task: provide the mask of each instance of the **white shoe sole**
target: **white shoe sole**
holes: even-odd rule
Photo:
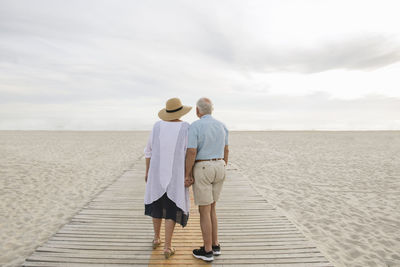
[[[213,257],[209,258],[211,257],[199,256],[201,255],[195,255],[193,252],[193,256],[198,259],[201,259],[208,262],[213,261],[214,259]]]
[[[213,253],[216,257],[217,256],[221,255],[221,251],[217,252],[214,251]]]

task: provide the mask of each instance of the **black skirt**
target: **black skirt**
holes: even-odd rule
[[[189,216],[189,214],[184,214],[183,210],[176,206],[176,205],[173,201],[168,198],[167,193],[165,193],[162,197],[155,201],[150,204],[145,205],[145,214],[154,218],[161,218],[174,220],[177,224],[178,223],[184,227],[186,226]]]

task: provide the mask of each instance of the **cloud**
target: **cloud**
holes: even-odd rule
[[[178,96],[193,105],[198,97],[209,96],[217,102],[224,120],[237,129],[289,128],[301,121],[304,127],[334,127],[326,124],[322,115],[317,123],[318,114],[341,114],[338,118],[347,121],[350,115],[365,120],[365,113],[356,111],[380,110],[386,114],[386,119],[382,116],[382,123],[391,129],[397,109],[392,107],[392,103],[398,103],[397,99],[388,96],[399,96],[397,76],[400,56],[399,32],[397,27],[398,17],[396,11],[392,14],[385,3],[385,14],[381,15],[381,24],[376,25],[369,22],[376,9],[376,5],[366,5],[357,24],[351,23],[358,6],[344,1],[330,1],[328,9],[317,1],[250,1],[158,1],[98,0],[77,1],[42,0],[34,1],[4,1],[0,5],[0,129],[15,128],[84,129],[108,129],[112,126],[121,129],[140,129],[148,127],[150,121],[157,119],[155,111],[170,97]],[[350,8],[347,18],[336,19],[344,7]],[[127,116],[133,110],[149,116]],[[372,93],[381,94],[383,98],[364,96]],[[252,114],[248,124],[242,114]],[[377,119],[370,122],[372,128],[376,127]],[[339,93],[342,99],[351,96],[351,102],[338,98]],[[236,107],[244,111],[235,113]],[[134,128],[128,121],[136,122]]]
[[[364,70],[369,71],[390,65],[400,61],[400,44],[387,36],[371,35],[356,37],[342,40],[330,41],[310,47],[294,47],[283,50],[276,48],[270,48],[268,47],[256,49],[249,53],[249,56],[243,56],[242,61],[244,62],[239,61],[239,64],[244,64],[249,68],[260,71],[271,72],[284,72],[313,73],[336,69],[355,70]]]

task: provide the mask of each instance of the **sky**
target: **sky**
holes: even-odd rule
[[[230,130],[400,130],[400,21],[398,0],[254,0],[250,1],[220,0],[146,0],[64,0],[0,0],[0,130],[150,130],[167,99],[178,96],[185,105],[195,106],[197,99],[208,96],[214,103],[214,117],[224,122]],[[182,119],[190,122],[197,119],[194,110]]]

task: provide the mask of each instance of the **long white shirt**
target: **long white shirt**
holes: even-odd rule
[[[147,182],[146,186],[144,204],[150,204],[157,200],[165,194],[187,215],[190,209],[189,190],[184,185],[186,148],[187,150],[189,122],[176,122],[158,121],[154,125],[144,152],[146,158],[151,158]]]

